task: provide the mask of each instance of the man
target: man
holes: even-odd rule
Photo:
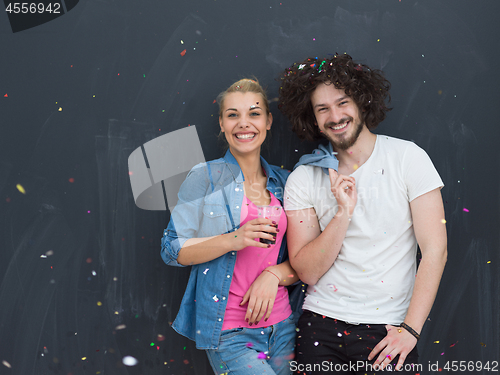
[[[295,363],[291,370],[309,373],[340,372],[352,374],[374,373],[378,370],[399,370],[414,374],[418,369],[417,340],[433,304],[447,257],[447,244],[443,205],[440,190],[443,184],[427,154],[412,142],[375,134],[371,132],[385,117],[390,85],[381,71],[353,62],[349,55],[345,54],[322,60],[310,58],[285,70],[280,87],[280,109],[291,121],[294,132],[302,139],[314,140],[325,136],[330,144],[303,157],[287,181],[285,192],[285,208],[288,219],[288,242],[290,261],[302,281],[309,285],[303,307],[304,312],[299,321]],[[417,241],[423,257],[416,272]]]

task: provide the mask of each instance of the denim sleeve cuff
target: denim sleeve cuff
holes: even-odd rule
[[[185,267],[185,266],[177,262],[177,260],[180,250],[184,244],[188,240],[185,238],[177,238],[173,239],[168,236],[168,232],[165,230],[162,240],[161,256],[164,262],[168,265],[172,266]]]

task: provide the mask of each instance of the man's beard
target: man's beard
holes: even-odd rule
[[[335,150],[339,150],[344,151],[352,147],[357,140],[361,132],[364,124],[360,121],[359,123],[354,123],[353,117],[346,117],[341,120],[337,123],[331,122],[325,124],[325,129],[333,126],[337,126],[346,122],[350,121],[353,126],[355,126],[354,133],[349,137],[345,137],[342,135],[340,140],[334,138],[337,136],[333,135],[333,136],[324,132],[327,138],[330,142]]]

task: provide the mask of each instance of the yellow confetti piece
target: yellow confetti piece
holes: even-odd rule
[[[88,358],[86,357],[82,357],[82,360],[86,360]]]
[[[445,224],[447,222],[445,221],[447,220],[443,219],[442,218],[441,223]]]
[[[16,187],[22,194],[26,194],[26,192],[22,185],[18,184],[17,183]]]
[[[434,341],[434,343],[439,343],[441,341]]]
[[[102,302],[100,301],[98,301],[97,304],[98,306],[102,306]]]
[[[490,262],[492,261],[487,261],[488,264],[492,263]]]
[[[354,164],[353,169],[356,170],[360,167],[356,164]]]
[[[58,107],[60,108],[57,110],[61,112],[63,110],[62,107]]]
[[[380,39],[377,39],[377,42],[380,42]]]

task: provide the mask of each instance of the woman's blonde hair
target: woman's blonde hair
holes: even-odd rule
[[[261,95],[263,99],[263,104],[265,108],[267,116],[270,112],[268,99],[265,91],[262,87],[257,80],[244,78],[234,83],[228,88],[217,96],[217,102],[219,106],[219,117],[221,117],[225,98],[229,93],[238,92],[244,93],[249,92],[257,93]]]

